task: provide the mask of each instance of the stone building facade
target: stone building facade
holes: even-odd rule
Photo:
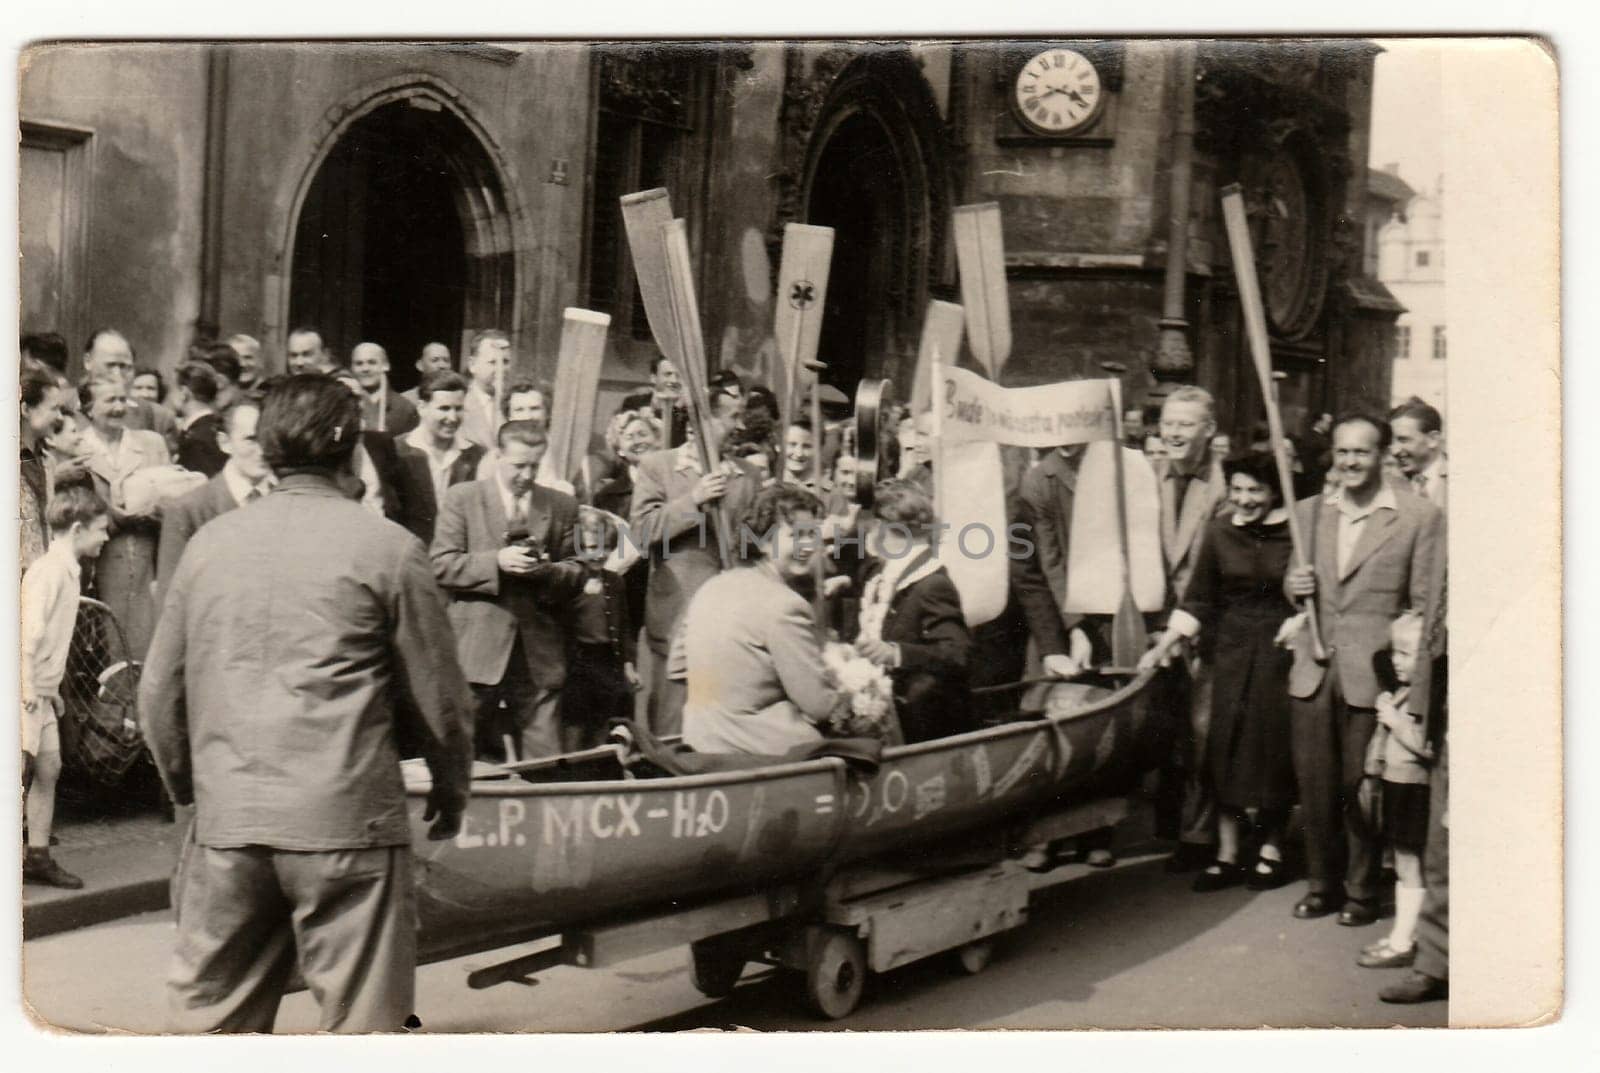
[[[1395,303],[1363,267],[1365,174],[1374,47],[1357,42],[1025,41],[969,43],[775,42],[661,45],[416,43],[43,44],[21,58],[24,330],[60,330],[75,342],[97,323],[123,327],[146,362],[170,368],[194,334],[247,332],[263,340],[269,362],[279,362],[289,328],[314,323],[339,351],[370,338],[388,347],[402,383],[421,344],[438,337],[455,349],[476,328],[510,330],[523,373],[552,376],[563,306],[583,305],[613,314],[601,406],[647,375],[651,348],[616,210],[621,193],[664,185],[690,226],[710,360],[764,377],[772,367],[773,282],[787,221],[833,225],[837,235],[821,352],[830,380],[847,391],[869,374],[908,383],[927,300],[960,300],[949,214],[957,204],[994,200],[1002,206],[1015,345],[1001,379],[1020,384],[1099,374],[1101,361],[1124,362],[1130,398],[1156,398],[1170,383],[1199,381],[1218,392],[1225,426],[1243,429],[1260,414],[1217,202],[1224,184],[1243,183],[1253,222],[1286,418],[1388,401]],[[1028,64],[1048,49],[1067,49],[1092,66],[1098,93],[1086,122],[1058,131],[1033,125],[1017,91]]]

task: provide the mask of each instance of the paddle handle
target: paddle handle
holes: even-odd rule
[[[1270,440],[1283,497],[1286,505],[1294,558],[1297,566],[1309,565],[1295,504],[1292,469],[1289,463],[1276,387],[1272,374],[1270,346],[1242,191],[1240,184],[1231,184],[1223,188],[1221,197],[1225,226],[1235,271],[1246,328],[1247,340],[1260,385],[1266,411]],[[1323,662],[1327,657],[1318,622],[1314,596],[1300,602],[1308,623],[1314,658]]]

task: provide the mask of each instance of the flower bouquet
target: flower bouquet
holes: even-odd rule
[[[885,669],[860,655],[852,644],[830,641],[824,645],[822,654],[826,682],[841,693],[841,702],[823,725],[824,731],[832,736],[847,737],[872,737],[890,744],[900,743],[900,732],[894,709],[891,679]]]

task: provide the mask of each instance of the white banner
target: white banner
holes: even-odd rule
[[[1115,435],[1113,386],[1118,382],[1108,379],[1071,381],[1025,388],[1004,388],[972,372],[946,365],[942,370],[945,381],[942,435],[952,442],[979,441],[1043,448],[1113,439]]]

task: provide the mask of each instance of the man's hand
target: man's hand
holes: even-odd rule
[[[1286,576],[1285,590],[1293,597],[1299,599],[1313,596],[1316,591],[1316,580],[1314,567],[1307,565],[1291,567]]]
[[[497,554],[497,562],[501,571],[514,576],[528,576],[540,564],[540,560],[528,549],[519,545],[513,545],[501,549]]]
[[[1160,667],[1166,667],[1170,665],[1177,640],[1165,633],[1155,638],[1152,645],[1137,663],[1137,669],[1142,671]]]
[[[441,802],[441,789],[436,786],[428,796],[423,817],[424,824],[432,821],[427,836],[430,841],[442,841],[452,839],[460,832],[462,823],[462,811],[453,799],[448,802]]]
[[[1063,654],[1054,654],[1043,657],[1042,662],[1043,670],[1050,676],[1064,680],[1072,679],[1083,673],[1085,668],[1070,656]]]
[[[702,476],[696,484],[692,493],[695,504],[702,505],[712,500],[719,499],[726,493],[728,481],[728,475],[720,470]]]
[[[55,469],[54,480],[58,485],[83,479],[89,471],[89,465],[90,455],[77,455],[59,464]]]
[[[896,662],[896,646],[880,639],[863,638],[858,640],[856,646],[858,651],[863,657],[880,666],[893,667]]]
[[[851,578],[845,575],[837,575],[823,579],[823,596],[830,598],[840,593],[848,590],[852,586]]]

